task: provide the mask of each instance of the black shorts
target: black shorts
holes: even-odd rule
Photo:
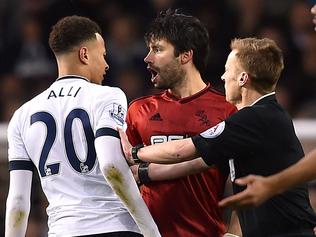
[[[115,232],[100,234],[89,235],[81,236],[77,236],[80,237],[143,237],[143,235],[135,232],[123,231],[119,231],[121,232]]]

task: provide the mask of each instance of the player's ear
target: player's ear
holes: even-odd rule
[[[88,48],[86,47],[81,47],[79,50],[79,60],[84,64],[88,64],[88,58],[89,60],[88,53]]]
[[[193,50],[189,50],[189,51],[184,52],[180,54],[180,59],[182,64],[186,64],[187,63],[191,60],[192,60],[193,56]]]

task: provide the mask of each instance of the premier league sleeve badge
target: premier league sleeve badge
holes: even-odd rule
[[[123,126],[124,124],[125,119],[126,111],[122,106],[122,105],[115,103],[113,103],[113,107],[112,110],[109,111],[110,116],[118,125]]]

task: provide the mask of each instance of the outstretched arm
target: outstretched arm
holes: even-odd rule
[[[175,164],[161,164],[149,163],[146,168],[139,169],[139,164],[130,167],[137,183],[147,183],[153,181],[158,181],[171,180],[184,177],[190,175],[202,172],[210,168],[203,160],[204,159],[201,158],[188,161]],[[145,176],[145,181],[144,179]]]
[[[132,216],[137,224],[140,230],[145,237],[160,237],[158,229],[151,215],[140,194],[137,186],[134,180],[131,172],[124,158],[121,150],[120,141],[118,138],[110,136],[103,136],[96,138],[95,143],[98,159],[100,164],[100,168],[105,178],[115,192],[126,206]]]
[[[277,174],[270,176],[266,177],[251,175],[235,180],[236,183],[242,186],[248,186],[245,190],[237,194],[224,199],[218,204],[221,206],[230,206],[234,208],[249,206],[258,206],[269,198],[290,188],[299,184],[312,180],[316,178],[316,148],[314,150],[305,156],[305,157],[295,164]]]
[[[11,170],[10,173],[10,180],[9,191],[6,203],[5,233],[5,237],[24,237],[26,233],[27,226],[30,209],[30,201],[32,178],[32,171],[24,170]]]
[[[137,151],[137,155],[141,161],[155,163],[167,164],[183,162],[184,161],[188,161],[199,157],[191,138],[186,138],[186,139],[170,141],[171,142],[160,143],[148,146],[142,148]],[[126,159],[130,165],[134,165],[135,163],[132,156],[132,146],[129,142],[127,137],[124,131],[118,128],[120,134],[122,147],[125,155]]]

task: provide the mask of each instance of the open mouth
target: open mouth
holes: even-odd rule
[[[158,73],[157,69],[155,69],[151,67],[147,67],[148,70],[151,74],[151,78],[152,82],[158,75]]]

